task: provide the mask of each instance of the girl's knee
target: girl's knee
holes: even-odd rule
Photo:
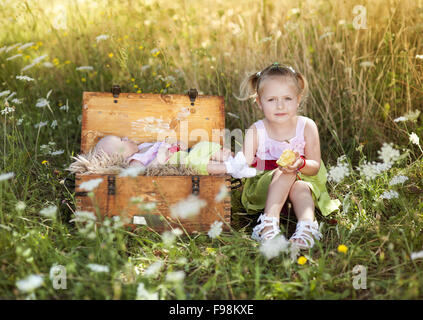
[[[311,191],[307,183],[303,181],[295,181],[292,186],[289,193],[289,197],[290,199],[294,198],[296,194],[306,191],[311,193]]]

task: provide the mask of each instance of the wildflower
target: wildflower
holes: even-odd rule
[[[40,163],[44,164],[48,164],[48,162],[49,161],[45,160]]]
[[[23,279],[16,282],[16,285],[19,290],[23,292],[31,292],[33,291],[42,285],[44,281],[41,275],[31,275]]]
[[[76,70],[77,71],[92,71],[95,69],[91,66],[79,66],[81,67],[77,67]]]
[[[279,235],[271,239],[264,241],[261,245],[259,250],[267,259],[268,260],[278,256],[281,252],[287,251],[289,243],[283,235]]]
[[[215,221],[211,226],[209,232],[208,230],[208,235],[210,238],[214,238],[218,237],[221,233],[222,232],[222,228],[223,222],[219,221]]]
[[[421,55],[416,55],[416,57],[414,58],[419,59],[423,59],[423,54]]]
[[[16,98],[11,101],[13,104],[21,104],[22,103],[22,99],[18,99]]]
[[[35,44],[32,42],[28,42],[30,43],[27,43],[19,47],[18,50],[23,50],[27,48],[32,46],[33,45]]]
[[[96,39],[97,43],[101,41],[106,40],[109,38],[109,35],[105,34],[101,35],[100,35],[96,37]]]
[[[45,59],[48,55],[46,54],[43,55],[38,57],[33,60],[32,63],[34,65],[38,64],[40,62]]]
[[[156,57],[160,54],[160,50],[156,48],[155,48],[151,50],[151,54],[155,57]]]
[[[179,228],[176,228],[172,229],[172,233],[176,236],[179,236],[183,234],[183,231]]]
[[[340,245],[339,245],[337,249],[338,251],[338,252],[346,254],[348,250],[348,247],[342,244]]]
[[[9,173],[0,174],[0,181],[2,181],[10,179],[13,177],[14,177],[14,173],[13,172],[9,172]]]
[[[183,271],[176,271],[172,272],[169,272],[166,276],[166,281],[171,282],[179,282],[184,280],[185,276],[185,272]]]
[[[16,79],[24,81],[34,81],[36,80],[32,78],[25,75],[20,75],[16,76]]]
[[[361,62],[360,65],[360,66],[365,68],[368,67],[373,67],[374,65],[374,63],[370,61],[363,61],[365,62]]]
[[[50,102],[46,99],[44,98],[40,98],[37,100],[36,107],[44,107],[48,105],[49,103]]]
[[[10,57],[6,58],[7,61],[14,60],[14,59],[22,56],[22,54],[20,53],[17,54]]]
[[[113,53],[109,53],[108,57],[109,56],[111,58],[115,55]]]
[[[101,273],[101,272],[108,273],[109,271],[109,267],[104,265],[94,264],[88,264],[87,267],[94,272]]]
[[[394,122],[403,122],[407,120],[407,118],[403,116],[401,116],[399,117],[395,119],[394,118]]]
[[[412,260],[416,259],[423,258],[423,251],[418,251],[420,252],[415,252],[411,253],[411,258]]]
[[[179,218],[186,219],[192,217],[196,215],[200,212],[201,208],[205,207],[207,203],[203,200],[196,196],[191,194],[185,199],[183,199],[170,207],[171,215],[174,218]]]
[[[144,276],[149,277],[154,277],[160,270],[164,264],[162,261],[156,261],[147,268],[144,273]]]
[[[398,192],[397,192],[393,190],[391,190],[383,192],[381,196],[379,197],[382,199],[386,199],[390,200],[388,199],[398,198],[399,195]]]
[[[136,300],[158,300],[158,293],[156,292],[152,293],[146,290],[145,287],[144,283],[139,283],[137,290]]]
[[[18,201],[15,205],[15,210],[19,211],[23,211],[26,207],[26,206],[25,202],[21,201]]]
[[[90,220],[95,221],[96,219],[96,217],[93,212],[87,211],[75,211],[74,215],[74,219],[70,220],[70,222],[75,222],[73,221],[80,222],[84,222]]]
[[[5,116],[6,115],[15,111],[16,110],[12,107],[10,107],[6,106],[3,110],[0,111],[0,114]]]
[[[291,243],[290,250],[290,257],[292,261],[295,261],[297,258],[298,254],[300,251],[300,247],[295,243]]]
[[[410,142],[411,142],[416,145],[419,145],[419,138],[416,133],[412,132],[409,136]]]
[[[145,172],[145,167],[141,166],[134,166],[123,169],[120,172],[119,177],[125,177],[129,176],[134,177],[138,176],[139,174]]]
[[[54,156],[59,155],[64,153],[64,150],[57,150],[50,153],[53,157]]]
[[[53,120],[50,126],[50,127],[54,129],[55,128],[56,128],[58,124],[57,125],[57,120]]]
[[[47,61],[48,62],[45,62],[42,64],[44,67],[51,68],[54,66],[52,63]]]
[[[99,179],[92,179],[84,182],[80,184],[79,188],[87,191],[91,191],[98,187],[98,185],[104,180],[101,178],[97,178]]]
[[[226,185],[222,184],[224,185],[221,185],[219,192],[216,196],[215,199],[216,202],[220,202],[223,201],[229,194]]]
[[[169,246],[173,243],[176,237],[177,236],[173,233],[169,231],[164,231],[162,235],[162,240],[164,245]]]
[[[416,121],[419,116],[421,112],[420,110],[411,111],[411,110],[404,115],[398,118],[394,119],[394,122],[407,121]]]
[[[298,264],[303,265],[307,262],[307,258],[303,256],[300,256],[297,261]]]
[[[369,181],[373,179],[378,175],[383,172],[391,168],[391,164],[389,163],[374,163],[376,162],[368,163],[370,162],[366,162],[362,164],[361,164],[359,168],[357,169],[359,170],[361,175],[364,175],[367,181]]]
[[[86,78],[84,77],[82,77],[81,80],[81,82],[86,82]]]
[[[385,163],[392,163],[396,161],[399,157],[400,156],[400,152],[392,147],[393,144],[391,143],[384,143],[381,149],[381,150],[378,151],[379,157]]]
[[[408,176],[398,175],[394,177],[393,177],[389,183],[390,187],[391,186],[399,184],[402,184],[410,178],[406,177]]]
[[[345,154],[337,159],[337,166],[331,167],[328,173],[328,181],[336,181],[334,182],[338,183],[341,181],[346,177],[350,175],[350,169],[348,165],[344,160],[346,159],[346,158]]]
[[[46,122],[40,122],[34,125],[35,128],[41,128],[47,125],[48,123],[48,121],[44,121]]]
[[[9,95],[10,91],[11,90],[8,90],[0,92],[0,97],[2,97],[8,95]]]
[[[53,205],[52,205],[45,208],[40,211],[40,214],[48,218],[56,219],[57,206]]]

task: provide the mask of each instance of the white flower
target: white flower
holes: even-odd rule
[[[162,240],[164,244],[164,245],[169,246],[173,243],[176,237],[177,236],[173,233],[169,231],[164,231],[162,235]]]
[[[14,173],[13,172],[9,172],[9,173],[0,174],[0,181],[2,181],[10,179],[13,177],[14,177]]]
[[[23,120],[23,118],[19,118],[21,119],[18,119],[17,124],[17,126],[20,126],[22,124]]]
[[[0,92],[0,97],[2,97],[8,95],[9,95],[10,91],[11,90],[8,90]]]
[[[216,196],[215,199],[216,202],[220,202],[223,201],[229,194],[226,185],[222,184],[224,185],[221,185],[219,192]]]
[[[13,60],[18,57],[21,57],[23,55],[20,53],[15,55],[14,55],[5,59],[8,61]]]
[[[69,221],[71,222],[75,221],[80,222],[84,222],[90,220],[95,221],[96,219],[96,217],[94,213],[89,211],[75,211],[74,216],[75,218]]]
[[[109,37],[109,35],[105,34],[101,35],[100,35],[96,37],[96,39],[97,43],[103,40],[107,40]]]
[[[19,290],[23,292],[31,292],[33,291],[42,285],[44,281],[41,275],[31,275],[27,277],[16,282],[16,285]]]
[[[360,66],[365,68],[366,67],[373,67],[374,65],[374,63],[370,61],[363,61],[365,62],[361,62],[360,65]]]
[[[33,67],[34,67],[35,64],[32,63],[28,65],[21,69],[21,72],[27,71],[29,69]]]
[[[50,102],[46,99],[44,98],[40,98],[37,100],[36,107],[44,107],[48,105],[49,103]]]
[[[91,270],[98,273],[105,272],[103,273],[108,273],[109,271],[109,267],[104,265],[94,264],[88,264],[87,267]]]
[[[423,251],[418,251],[420,252],[415,252],[411,253],[411,258],[412,260],[416,259],[423,258]]]
[[[407,120],[407,118],[403,116],[401,116],[399,117],[395,119],[394,118],[394,122],[402,122]]]
[[[40,122],[34,125],[35,128],[40,128],[46,126],[48,123],[48,121],[44,121],[46,122]]]
[[[87,191],[91,191],[98,187],[98,185],[104,180],[101,178],[97,178],[99,179],[92,179],[84,182],[80,184],[79,188]]]
[[[16,76],[16,79],[24,81],[34,81],[36,80],[32,78],[25,75],[20,75]]]
[[[53,68],[54,66],[52,63],[47,61],[48,62],[43,62],[42,66],[43,65],[45,67],[49,68]]]
[[[379,197],[382,199],[389,199],[398,198],[399,195],[398,192],[397,192],[393,190],[391,190],[383,192],[381,196]]]
[[[384,143],[381,149],[381,150],[378,151],[379,157],[384,163],[389,164],[387,163],[392,164],[399,158],[400,154],[400,152],[392,147],[394,145],[391,143]]]
[[[183,271],[173,271],[175,272],[171,272],[167,273],[166,277],[166,281],[171,282],[179,282],[184,280],[185,276],[185,272]]]
[[[348,163],[344,162],[346,158],[345,154],[337,159],[337,166],[334,166],[329,169],[328,176],[328,181],[334,181],[338,183],[344,179],[345,177],[349,176],[351,172]]]
[[[364,175],[367,181],[369,181],[373,179],[378,175],[383,172],[391,168],[391,164],[389,163],[378,163],[374,162],[370,163],[368,162],[364,162],[366,163],[361,164],[359,168],[357,169],[359,170],[361,175]]]
[[[399,184],[402,184],[409,179],[407,176],[399,175],[395,176],[394,176],[389,183],[390,187],[391,186]]]
[[[129,176],[134,177],[138,176],[140,173],[144,173],[146,169],[144,166],[132,166],[121,170],[119,175],[117,176],[121,177],[125,177]]]
[[[32,61],[32,65],[36,65],[37,64],[48,56],[49,55],[45,54],[36,58]]]
[[[79,71],[92,71],[94,68],[91,66],[79,66],[81,67],[77,67],[76,70]]]
[[[53,157],[54,156],[59,155],[64,153],[64,150],[57,150],[50,153]]]
[[[15,111],[16,110],[12,107],[6,107],[0,112],[2,116],[3,115],[6,115]]]
[[[18,50],[23,50],[35,44],[33,43],[35,42],[31,42],[27,43],[19,47]]]
[[[179,228],[173,228],[171,232],[176,236],[181,236],[183,233],[183,231]]]
[[[422,111],[415,109],[417,110],[411,111],[411,110],[406,113],[405,115],[398,118],[394,119],[394,122],[407,121],[416,121],[419,116],[421,112]]]
[[[21,104],[22,103],[22,99],[18,99],[16,98],[11,101],[13,104]]]
[[[419,59],[423,59],[423,54],[421,55],[416,55],[416,57],[414,58]]]
[[[410,142],[412,142],[414,144],[419,145],[419,138],[416,133],[412,132],[409,136]]]
[[[52,205],[45,208],[40,211],[40,214],[48,218],[52,218],[52,219],[56,218],[57,206],[53,205]]]
[[[266,240],[262,243],[260,247],[260,251],[268,260],[278,256],[280,253],[287,250],[289,243],[283,235],[278,235],[272,239]]]
[[[152,293],[146,290],[145,287],[144,283],[139,283],[137,290],[136,300],[158,300],[158,294],[159,293],[155,292]]]
[[[156,261],[147,268],[144,273],[144,276],[149,277],[154,277],[160,270],[164,264],[163,261]]]
[[[219,221],[215,221],[211,226],[209,232],[208,230],[208,235],[210,238],[214,238],[218,237],[221,233],[222,232],[222,228],[223,222]]]
[[[26,207],[26,206],[25,202],[21,201],[18,201],[15,205],[15,209],[18,211],[23,211]]]
[[[57,125],[57,120],[53,120],[50,126],[50,127],[54,129],[55,128],[56,128],[58,124]]]
[[[178,202],[170,207],[171,215],[174,218],[179,218],[186,219],[195,216],[200,212],[201,208],[205,207],[207,203],[205,200],[201,199],[197,196],[191,194],[185,199],[183,199]]]

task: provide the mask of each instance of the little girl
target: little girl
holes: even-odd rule
[[[317,206],[324,216],[338,209],[340,200],[331,200],[326,188],[326,178],[327,172],[321,157],[319,137],[317,126],[312,119],[297,114],[300,103],[303,103],[308,91],[308,84],[303,75],[288,66],[284,66],[274,63],[263,70],[251,75],[244,80],[240,87],[241,95],[238,99],[243,100],[253,97],[264,114],[264,119],[255,122],[246,132],[243,150],[247,163],[257,168],[257,175],[246,179],[241,198],[242,203],[248,213],[264,212],[258,218],[259,223],[253,230],[252,238],[259,241],[271,239],[280,233],[279,223],[281,210],[288,197],[292,204],[298,221],[295,232],[289,240],[304,249],[313,247],[315,239],[320,240],[321,236],[314,212]],[[276,162],[286,148],[294,151],[296,155],[295,161],[287,167],[279,167]]]

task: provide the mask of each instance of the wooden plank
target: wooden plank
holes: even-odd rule
[[[116,135],[122,137],[127,137],[138,143],[162,141],[167,137],[184,142],[189,147],[200,141],[214,141],[224,145],[224,131],[225,125],[223,96],[204,96],[200,95],[196,98],[194,106],[191,106],[188,95],[174,94],[149,94],[121,93],[116,100],[111,93],[83,92],[83,99],[81,145],[81,152],[86,153],[95,145],[100,138],[106,135]]]

